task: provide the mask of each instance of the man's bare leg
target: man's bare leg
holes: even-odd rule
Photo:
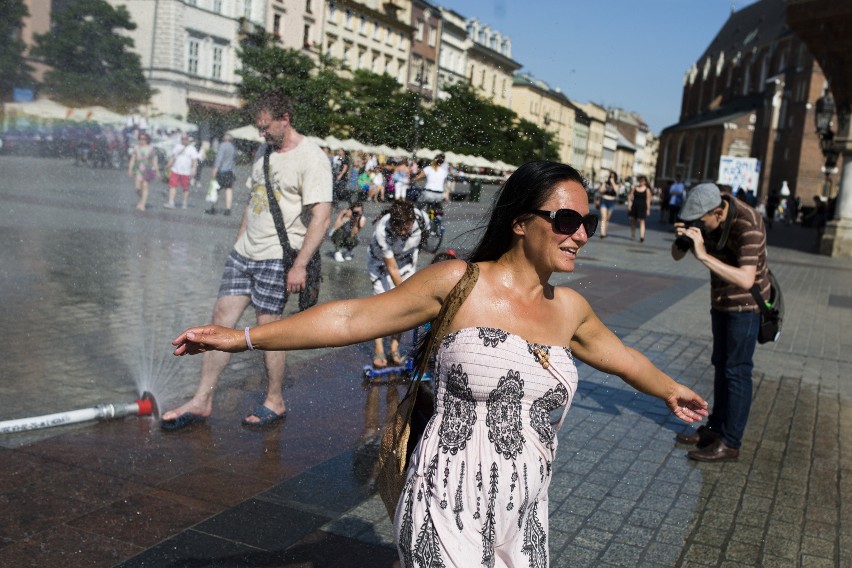
[[[201,378],[193,398],[182,406],[162,414],[162,420],[173,420],[187,412],[206,417],[212,413],[212,403],[214,390],[221,374],[229,362],[231,354],[217,351],[207,351],[202,356]],[[246,296],[220,296],[214,305],[213,318],[213,323],[220,326],[233,328],[250,302],[250,298]]]
[[[283,385],[285,370],[286,356],[286,352],[282,351],[264,351],[264,362],[266,367],[268,386],[267,395],[262,405],[279,415],[285,413],[286,407],[283,397]],[[272,314],[265,314],[257,313],[257,319],[258,325],[261,325],[279,320],[283,316]],[[250,415],[246,417],[245,421],[251,423],[258,422],[260,418],[255,415]]]

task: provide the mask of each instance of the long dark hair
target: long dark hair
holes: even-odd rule
[[[532,210],[539,209],[548,198],[554,186],[560,182],[573,181],[585,186],[586,182],[580,173],[570,165],[544,160],[540,160],[527,163],[518,168],[506,181],[500,189],[491,209],[484,234],[468,258],[469,262],[494,261],[507,252],[511,246],[513,234],[512,227],[519,218],[529,215]]]

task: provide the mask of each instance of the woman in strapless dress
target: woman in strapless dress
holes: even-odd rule
[[[435,412],[414,452],[394,520],[400,562],[404,568],[446,566],[548,566],[548,491],[557,444],[557,434],[577,389],[576,359],[620,378],[639,391],[660,398],[678,418],[691,423],[708,415],[706,401],[656,368],[644,355],[625,345],[601,322],[585,299],[573,289],[548,283],[553,272],[573,272],[576,258],[597,227],[597,217],[590,214],[582,176],[568,165],[538,160],[522,166],[503,184],[480,241],[467,260],[479,268],[476,284],[455,315],[436,355],[433,373],[436,401]],[[209,325],[188,329],[174,341],[176,356],[215,349],[233,352],[249,349],[291,350],[354,344],[415,328],[434,319],[447,296],[468,268],[465,260],[450,260],[425,267],[393,290],[372,297],[330,302],[273,323],[238,331]]]

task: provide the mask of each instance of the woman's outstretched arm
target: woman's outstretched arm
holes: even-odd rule
[[[328,302],[286,318],[264,325],[250,328],[248,332],[212,325],[193,327],[186,330],[173,341],[175,355],[190,355],[212,350],[239,352],[249,349],[249,340],[253,349],[272,350],[291,350],[341,346],[353,344],[406,331],[431,320],[438,314],[445,298],[464,274],[466,264],[462,261],[450,261],[429,266],[413,275],[399,286],[383,294],[361,298]]]

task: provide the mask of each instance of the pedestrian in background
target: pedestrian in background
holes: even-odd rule
[[[446,181],[449,174],[449,164],[445,162],[445,158],[444,154],[437,154],[429,165],[422,169],[413,181],[417,181],[421,179],[425,179],[425,183],[418,199],[423,203],[429,203],[431,204],[445,202],[449,201],[449,192],[446,186]]]
[[[411,456],[407,477],[394,517],[394,533],[402,567],[549,566],[548,496],[558,444],[557,434],[579,385],[575,359],[617,376],[641,392],[660,398],[677,417],[690,423],[706,415],[706,404],[697,394],[667,376],[636,350],[626,346],[597,317],[588,302],[572,288],[548,283],[554,272],[573,272],[577,255],[597,227],[597,217],[588,213],[588,200],[582,176],[568,165],[539,161],[520,166],[499,192],[485,230],[469,264],[457,259],[432,264],[384,294],[325,304],[273,324],[249,329],[249,336],[228,327],[207,326],[188,329],[174,340],[176,356],[216,349],[237,353],[251,347],[263,349],[297,349],[347,345],[417,327],[434,320],[463,276],[471,291],[449,321],[445,336],[440,337],[432,381],[435,387],[435,411]],[[554,422],[551,414],[559,409],[562,416]],[[414,357],[424,358],[428,353],[421,349]]]
[[[352,259],[352,251],[359,243],[359,239],[358,235],[365,225],[366,221],[363,215],[363,204],[359,201],[355,201],[349,205],[349,207],[340,211],[333,225],[329,232],[331,239],[335,246],[334,258],[336,262],[341,262]]]
[[[399,162],[394,172],[395,199],[405,201],[407,198],[409,183],[409,168],[406,160],[403,157]]]
[[[249,305],[254,308],[258,326],[281,319],[289,294],[298,294],[306,287],[308,266],[317,252],[329,226],[332,195],[332,179],[329,161],[320,148],[295,129],[292,103],[286,98],[268,95],[257,98],[251,108],[258,130],[267,142],[258,153],[251,172],[251,191],[234,247],[226,262],[212,318],[214,324],[233,328]],[[165,430],[177,430],[206,419],[212,412],[214,391],[220,376],[230,360],[230,354],[211,351],[203,355],[200,380],[192,400],[162,414],[161,427]],[[282,392],[286,359],[283,352],[266,352],[264,356],[268,385],[265,401],[255,407],[243,421],[243,425],[251,427],[263,426],[279,422],[287,414]],[[268,199],[270,189],[279,205],[290,246],[299,253],[286,262]],[[267,148],[270,152],[268,177],[263,164]]]
[[[690,253],[710,270],[711,290],[711,326],[713,338],[712,363],[714,367],[714,403],[707,425],[691,433],[677,435],[678,441],[696,445],[698,449],[688,452],[689,458],[700,461],[717,462],[738,459],[752,401],[752,382],[753,358],[760,326],[760,309],[750,291],[753,285],[757,285],[763,300],[769,300],[770,292],[766,254],[766,234],[762,218],[756,210],[729,194],[722,194],[714,183],[702,183],[691,190],[680,213],[680,219],[693,225],[687,228],[681,221],[674,226],[678,238],[672,246],[671,255],[677,262]],[[704,226],[694,226],[700,220]]]
[[[610,172],[607,180],[600,188],[595,202],[600,210],[601,216],[601,225],[600,238],[603,239],[607,237],[609,224],[614,210],[621,187],[616,172]]]
[[[640,242],[644,242],[645,238],[646,222],[646,218],[650,215],[651,203],[651,192],[647,182],[647,177],[641,174],[637,179],[637,185],[632,186],[627,199],[627,206],[629,214],[631,240],[635,240],[635,230],[637,223],[639,226]]]
[[[146,132],[141,132],[138,136],[138,143],[132,149],[130,153],[130,158],[128,166],[128,175],[134,178],[134,183],[139,199],[135,208],[139,211],[145,211],[149,192],[149,186],[150,182],[159,177],[159,164],[157,155],[155,149],[151,144],[151,136]]]
[[[681,176],[679,174],[675,176],[675,183],[672,184],[669,189],[669,224],[673,225],[677,221],[681,207],[684,201],[686,192],[685,187],[681,180]]]
[[[211,176],[218,183],[220,190],[224,190],[225,209],[223,213],[227,216],[231,214],[232,203],[233,199],[233,187],[235,182],[236,150],[230,134],[226,133],[222,137],[221,141],[218,146]],[[218,197],[216,202],[210,204],[210,208],[204,212],[212,215],[216,213],[216,206],[218,202]]]
[[[196,147],[192,144],[188,133],[182,133],[179,141],[172,150],[165,169],[171,171],[169,179],[168,201],[163,206],[168,209],[174,209],[176,192],[178,185],[183,189],[182,206],[183,210],[188,207],[188,200],[191,182],[196,173],[201,157]]]
[[[332,160],[332,173],[334,177],[334,197],[335,201],[348,201],[349,197],[347,188],[349,173],[351,166],[351,161],[349,156],[343,148],[338,148],[336,154]]]

